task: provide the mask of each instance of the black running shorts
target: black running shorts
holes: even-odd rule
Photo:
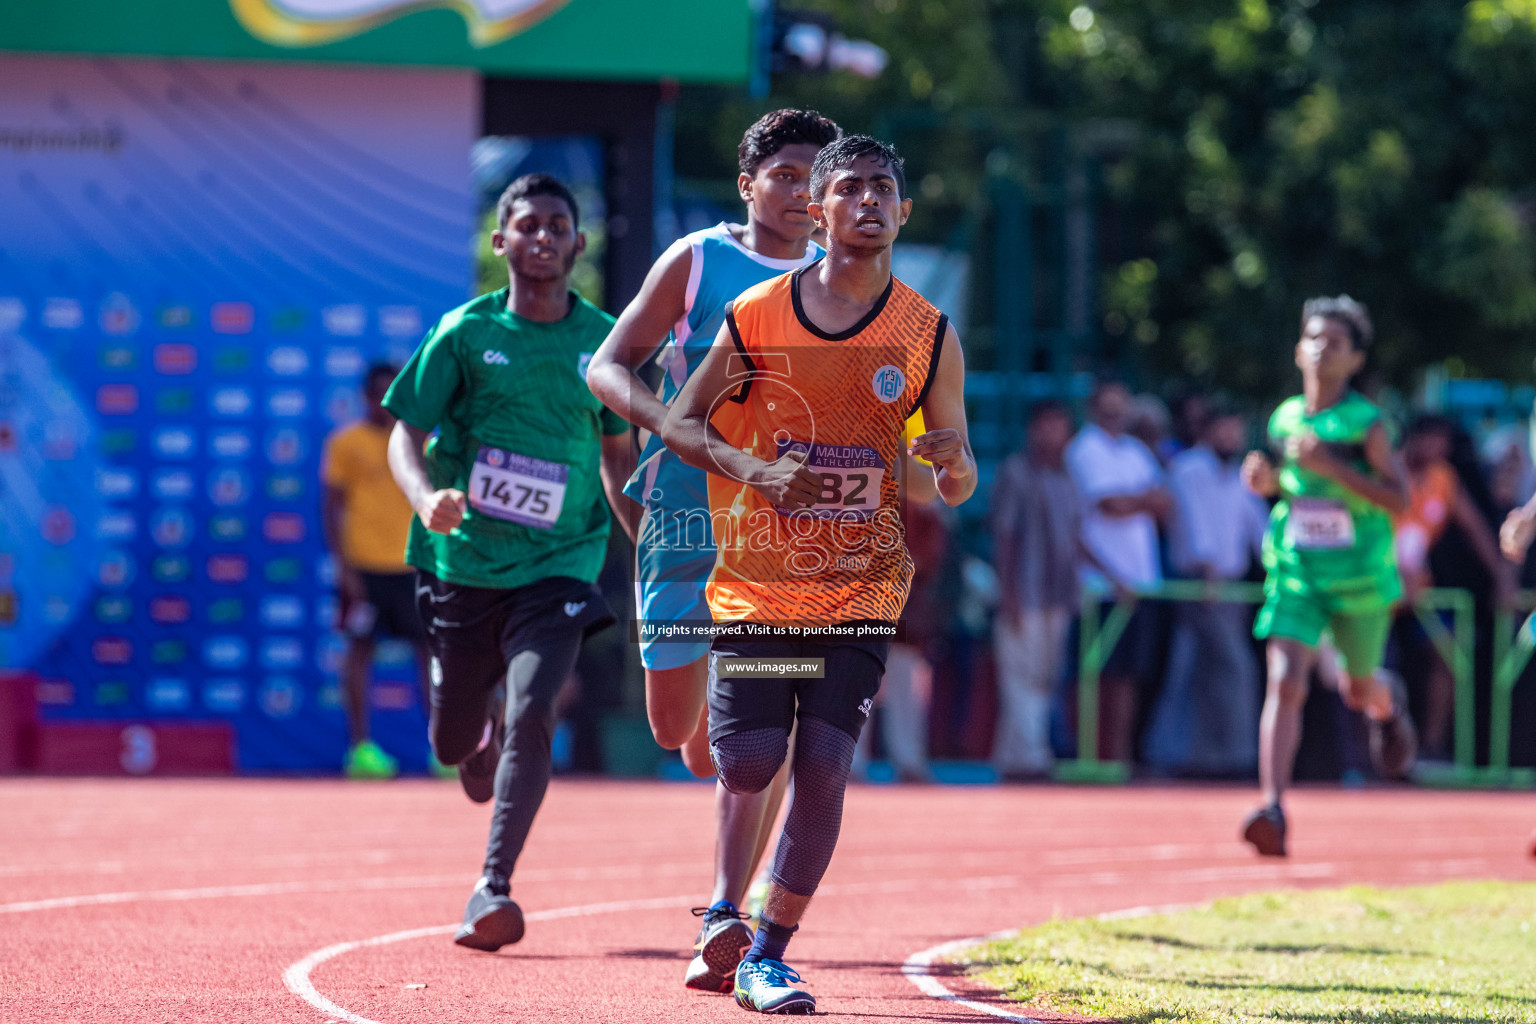
[[[578,631],[583,638],[615,621],[614,615],[596,585],[568,577],[551,577],[514,589],[482,588],[449,583],[431,574],[418,571],[416,587],[417,610],[426,627],[430,649],[436,662],[432,691],[433,705],[441,708],[458,701],[480,702],[482,720],[484,695],[504,678],[509,662],[518,651],[539,647],[543,641]]]
[[[868,718],[884,672],[888,643],[881,641],[834,642],[806,640],[717,637],[712,644],[708,679],[709,737],[712,744],[725,736],[759,728],[780,728],[789,731],[799,715],[820,718],[857,739]],[[823,679],[783,678],[769,674],[758,676],[723,676],[717,666],[720,657],[757,659],[770,658],[823,658]]]

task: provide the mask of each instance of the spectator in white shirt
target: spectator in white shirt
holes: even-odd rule
[[[1117,381],[1101,381],[1088,404],[1092,422],[1081,430],[1067,450],[1066,463],[1084,503],[1083,539],[1086,549],[1122,583],[1136,589],[1153,589],[1161,583],[1157,525],[1171,511],[1171,499],[1162,486],[1162,472],[1154,456],[1141,441],[1126,433],[1131,397],[1126,387]],[[1155,681],[1158,640],[1156,614],[1144,601],[1138,608],[1101,671],[1101,757],[1124,762],[1132,759],[1139,690]],[[1084,565],[1084,585],[1107,595],[1110,586],[1096,567]]]
[[[1212,601],[1179,605],[1165,680],[1146,738],[1147,761],[1157,767],[1202,776],[1243,774],[1255,768],[1260,685],[1258,663],[1251,639],[1253,609],[1246,604]],[[1168,473],[1176,507],[1171,532],[1172,566],[1180,576],[1213,584],[1243,579],[1260,551],[1269,515],[1266,505],[1242,484],[1239,471],[1246,440],[1246,421],[1233,410],[1213,413],[1201,433],[1200,443],[1172,459]]]

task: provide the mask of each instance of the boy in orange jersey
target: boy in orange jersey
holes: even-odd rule
[[[910,588],[913,566],[901,532],[899,476],[909,453],[931,463],[936,488],[950,506],[968,499],[977,484],[963,406],[964,355],[947,317],[890,274],[891,246],[910,212],[900,159],[890,147],[866,136],[849,136],[826,145],[812,164],[810,214],[827,232],[827,256],[809,266],[750,288],[734,301],[713,347],[678,395],[663,427],[663,438],[684,462],[709,471],[710,508],[719,555],[705,594],[720,632],[713,643],[708,688],[710,750],[722,783],[734,792],[755,793],[768,785],[786,757],[791,728],[797,724],[793,797],[774,861],[772,883],[754,943],[737,970],[735,995],[740,1006],[766,1013],[810,1013],[816,1003],[782,959],[788,942],[829,864],[839,833],[844,792],[856,744],[883,675],[885,654]],[[902,426],[919,409],[929,429],[907,443]]]

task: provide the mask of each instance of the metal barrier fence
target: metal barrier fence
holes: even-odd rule
[[[1490,764],[1479,768],[1475,758],[1476,700],[1473,661],[1475,627],[1473,599],[1467,590],[1431,587],[1414,606],[1414,613],[1455,679],[1453,764],[1435,770],[1425,766],[1414,778],[1424,785],[1455,787],[1536,787],[1536,770],[1509,768],[1513,689],[1536,650],[1531,617],[1525,616],[1512,641],[1511,614],[1502,611],[1496,618],[1493,638],[1495,667],[1490,715]],[[1099,611],[1105,595],[1084,592],[1081,613],[1078,688],[1078,757],[1057,762],[1053,775],[1063,781],[1112,784],[1128,780],[1131,768],[1123,762],[1100,760],[1098,740],[1100,675],[1139,600],[1260,604],[1264,600],[1263,587],[1258,583],[1168,580],[1155,589],[1118,595],[1103,621]],[[1521,609],[1536,607],[1536,593],[1522,592]],[[1441,620],[1440,611],[1450,612],[1450,628]]]

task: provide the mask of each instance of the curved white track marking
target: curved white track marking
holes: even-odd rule
[[[453,933],[460,925],[452,924],[406,930],[372,938],[335,944],[316,951],[289,966],[283,973],[283,980],[288,989],[319,1011],[334,1019],[354,1024],[381,1024],[335,1004],[316,989],[309,976],[316,967],[331,959],[360,948],[386,945],[420,938]],[[694,895],[664,897],[594,903],[533,912],[525,915],[525,920],[531,922],[649,909],[668,909],[691,906],[698,901]]]
[[[0,904],[0,914],[12,914],[90,906],[144,902],[171,902],[207,899],[353,891],[358,890],[387,890],[411,888],[428,888],[472,884],[474,875],[457,874],[449,875],[407,876],[386,878],[283,882],[211,887],[98,893]]]
[[[932,998],[961,1005],[974,1010],[1020,1024],[1044,1024],[1034,1018],[1008,1011],[996,1006],[967,999],[951,991],[936,977],[930,973],[930,967],[935,960],[941,960],[951,954],[965,948],[1016,934],[1016,928],[986,935],[950,941],[913,954],[903,964],[902,973],[924,994]]]

